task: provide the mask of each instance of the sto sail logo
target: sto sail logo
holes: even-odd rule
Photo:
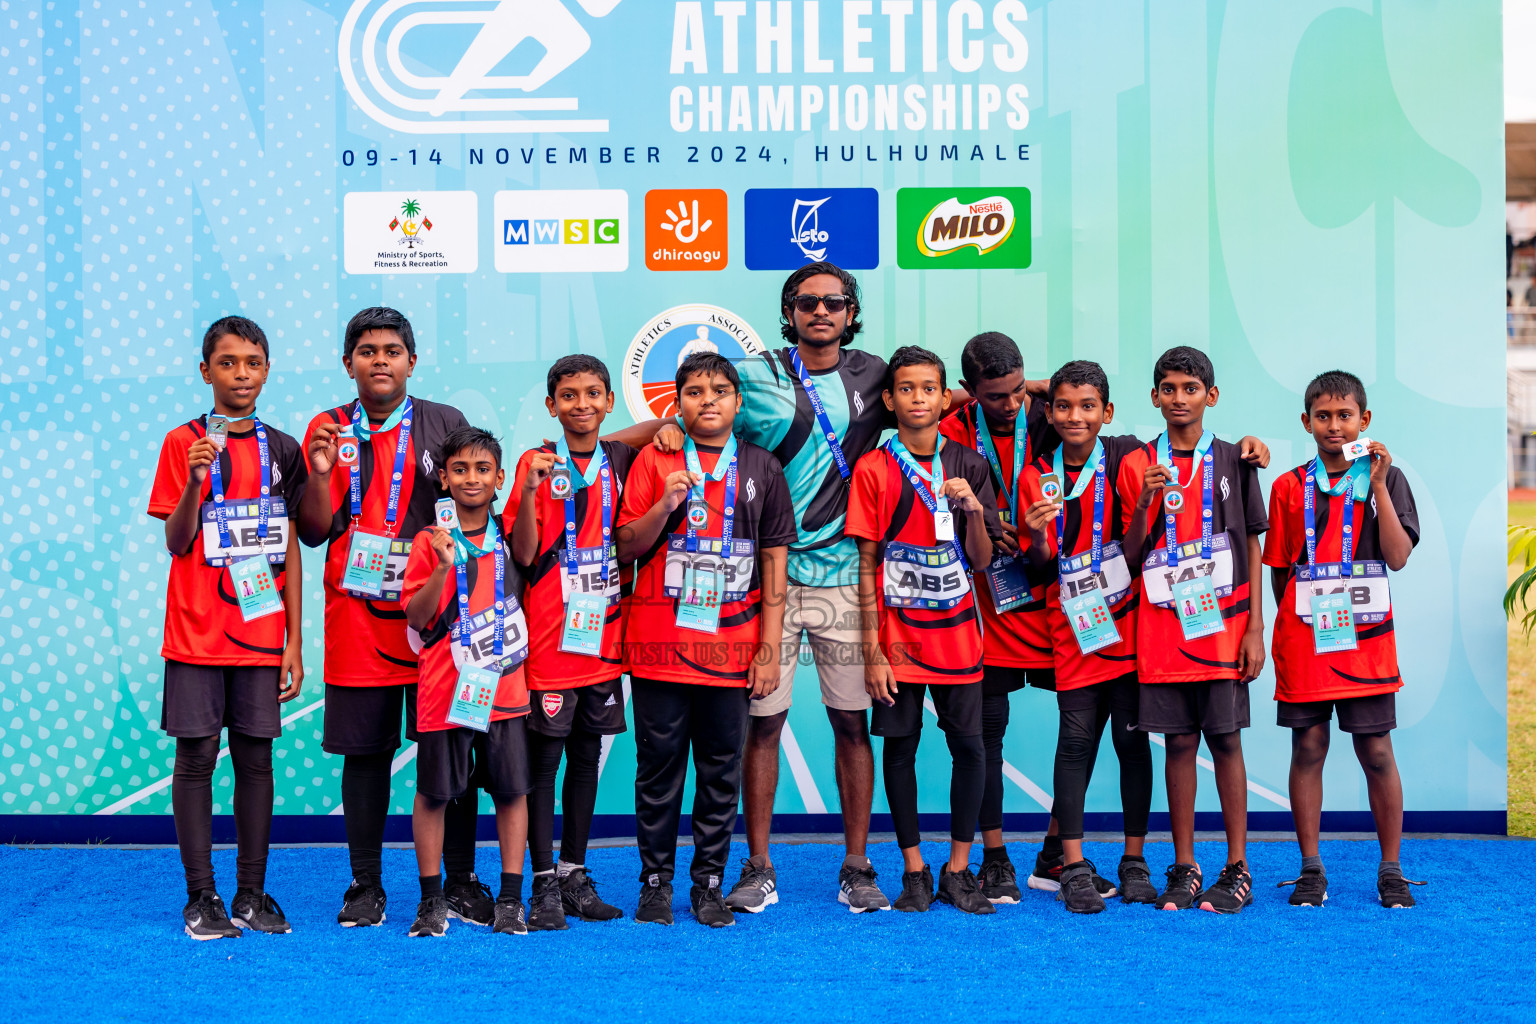
[[[493,198],[495,268],[502,273],[591,272],[621,272],[628,268],[629,253],[628,196],[624,190],[499,190]]]
[[[623,388],[627,407],[636,422],[653,418],[670,418],[676,414],[676,371],[683,361],[697,352],[715,352],[735,362],[763,353],[765,349],[754,329],[742,318],[724,308],[700,303],[672,307],[651,318],[634,337],[626,354],[623,373]]]
[[[1030,191],[1025,187],[985,189],[899,188],[897,195],[897,263],[903,269],[1021,269],[1030,266],[1032,255]]]
[[[589,28],[619,5],[619,0],[354,0],[344,17],[338,37],[338,68],[348,95],[366,115],[387,128],[410,134],[506,134],[607,132],[608,120],[576,116],[580,99],[572,94],[580,74],[567,72],[593,48]],[[539,52],[536,61],[518,60],[521,54]]]
[[[879,192],[872,188],[831,188],[827,189],[748,189],[745,194],[745,261],[749,270],[790,270],[825,259],[849,270],[874,269],[879,265]]]

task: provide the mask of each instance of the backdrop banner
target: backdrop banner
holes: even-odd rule
[[[677,359],[705,347],[739,358],[780,344],[778,294],[789,271],[820,258],[851,268],[863,287],[863,347],[880,354],[917,342],[945,356],[953,382],[963,342],[984,329],[1016,338],[1032,378],[1076,357],[1098,360],[1110,375],[1118,429],[1153,438],[1162,424],[1148,397],[1155,355],[1182,342],[1210,352],[1222,394],[1207,423],[1225,439],[1257,434],[1274,452],[1263,483],[1310,457],[1300,395],[1315,373],[1342,367],[1367,382],[1374,423],[1415,492],[1423,538],[1392,586],[1403,679],[1395,737],[1411,827],[1503,830],[1506,796],[1504,359],[1499,238],[1504,213],[1499,0],[1454,3],[1215,0],[710,0],[150,0],[136,5],[4,0],[0,140],[0,798],[3,837],[129,835],[124,819],[169,815],[173,742],[159,730],[167,560],[161,523],[145,513],[161,438],[210,406],[197,370],[204,327],[228,312],[252,316],[271,337],[273,373],[259,404],[264,421],[299,437],[312,415],[356,395],[340,361],[343,325],[362,306],[393,305],[413,319],[419,350],[413,394],[452,405],[505,439],[508,461],[558,428],[543,408],[547,365],[574,351],[604,358],[620,397],[610,427],[669,413]],[[321,550],[304,552],[306,681],[276,745],[278,837],[329,837],[338,830],[341,760],[323,752]],[[779,808],[801,828],[839,829],[830,731],[808,663],[787,723]],[[1017,692],[1005,749],[1009,822],[1039,824],[1049,806],[1058,712],[1050,693]],[[1244,734],[1253,812],[1284,828],[1290,735],[1275,725],[1272,672],[1253,683],[1253,727]],[[1336,741],[1324,778],[1332,826],[1368,823],[1365,781],[1347,743]],[[634,738],[626,733],[606,748],[598,812],[633,813]],[[946,811],[949,753],[934,733],[919,751],[923,811]],[[1090,825],[1113,826],[1119,790],[1108,746],[1089,793]],[[410,745],[397,757],[393,812],[409,813],[416,774]],[[1217,809],[1215,781],[1203,761],[1199,809]],[[214,810],[228,814],[232,782],[219,773]]]

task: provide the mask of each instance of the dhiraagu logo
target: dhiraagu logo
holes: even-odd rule
[[[502,273],[591,272],[618,272],[628,268],[628,194],[623,190],[511,190],[496,192],[492,205],[496,235],[495,266]]]
[[[1032,255],[1030,191],[1026,187],[957,189],[913,188],[897,190],[897,266],[907,269],[1021,269],[1030,266]]]

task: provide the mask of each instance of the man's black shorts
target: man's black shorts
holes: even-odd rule
[[[1196,682],[1140,684],[1138,727],[1147,732],[1174,735],[1201,733],[1220,735],[1236,732],[1250,726],[1249,685],[1234,679]]]
[[[200,665],[168,660],[165,665],[161,728],[169,735],[178,738],[199,738],[217,735],[225,728],[256,738],[279,738],[282,734],[279,694],[281,670],[276,666],[222,666]]]
[[[382,686],[344,686],[326,684],[322,749],[332,755],[364,755],[390,753],[400,748],[402,713],[405,721],[405,737],[417,741],[416,720],[416,684],[397,684]]]
[[[1349,698],[1308,702],[1289,702],[1277,701],[1277,725],[1286,728],[1305,728],[1330,722],[1336,712],[1340,730],[1350,734],[1367,735],[1383,734],[1396,729],[1395,706],[1395,692]]]
[[[530,693],[531,710],[527,728],[542,735],[554,737],[568,737],[576,724],[586,732],[598,735],[617,735],[626,731],[625,706],[620,677],[611,680],[571,689],[556,691],[536,691]]]
[[[876,699],[871,712],[870,733],[884,737],[898,737],[914,735],[922,731],[925,695],[932,697],[940,727],[947,733],[959,736],[980,736],[982,732],[982,714],[983,682],[979,680],[973,683],[949,684],[898,683],[894,706],[888,706]]]
[[[984,666],[982,683],[984,696],[1006,695],[1028,686],[1054,692],[1056,688],[1055,674],[1054,669],[1042,668],[1027,669],[1007,666]]]
[[[442,802],[459,798],[478,786],[496,800],[507,800],[529,793],[532,788],[526,737],[526,715],[492,722],[487,733],[461,727],[422,732],[417,739],[417,793],[429,799]]]

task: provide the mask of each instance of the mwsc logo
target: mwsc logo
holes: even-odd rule
[[[576,96],[532,95],[576,63],[591,48],[591,36],[564,0],[502,0],[494,4],[472,0],[354,0],[342,22],[338,42],[338,66],[347,92],[362,111],[382,125],[408,134],[569,133],[608,132],[608,120],[571,117],[579,105]],[[491,74],[525,42],[533,42],[544,52],[526,74]],[[621,0],[574,0],[593,19],[608,15]],[[479,26],[468,46],[462,46],[453,26]],[[422,69],[446,69],[448,74],[429,74]]]
[[[628,268],[628,194],[623,190],[512,190],[496,192],[492,205],[496,235],[495,268],[502,273],[591,272],[619,272]]]

